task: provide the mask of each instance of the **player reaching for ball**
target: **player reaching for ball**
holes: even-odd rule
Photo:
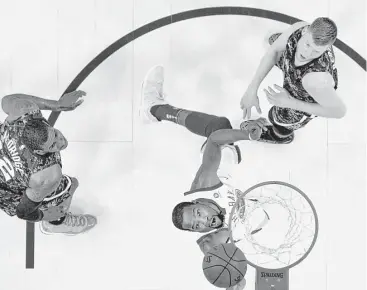
[[[229,150],[238,164],[241,160],[240,149],[233,143],[243,140],[256,140],[261,136],[263,129],[266,130],[266,120],[262,118],[247,123],[239,129],[233,129],[230,122],[227,118],[210,115],[204,113],[191,111],[174,107],[167,103],[163,90],[164,76],[164,70],[162,66],[155,66],[148,72],[142,86],[142,101],[141,116],[152,122],[169,121],[185,127],[190,131],[196,134],[207,138],[202,148],[203,152],[202,163],[192,183],[190,191],[184,194],[187,200],[175,206],[172,215],[174,225],[179,229],[193,232],[204,233],[212,232],[200,238],[197,242],[204,255],[215,245],[229,242],[228,223],[230,212],[241,192],[233,188],[229,183],[229,177],[217,173],[221,164],[222,150]],[[239,287],[245,285],[245,281],[229,289],[244,289]]]
[[[74,193],[78,186],[78,179],[62,174],[62,165],[60,151],[65,149],[68,145],[67,140],[60,131],[52,127],[42,115],[41,110],[62,111],[70,111],[75,109],[83,102],[82,97],[86,94],[81,91],[76,91],[64,95],[59,101],[54,101],[23,94],[6,95],[2,100],[2,109],[8,115],[4,123],[0,123],[0,209],[10,216],[16,216],[21,219],[33,222],[40,222],[41,233],[48,234],[59,233],[73,235],[85,232],[96,225],[96,217],[89,215],[75,215],[68,211]]]
[[[268,117],[271,124],[258,141],[280,144],[287,144],[293,141],[295,131],[303,127],[317,116],[328,118],[342,118],[346,113],[346,107],[336,92],[338,84],[338,76],[335,64],[335,55],[332,47],[337,37],[337,26],[331,19],[324,17],[319,17],[310,24],[303,22],[298,22],[294,24],[284,32],[273,34],[267,41],[270,45],[259,66],[251,82],[241,100],[241,106],[244,118],[251,118],[251,109],[254,105],[259,113],[261,113],[257,92],[261,83],[274,65],[281,69],[284,75],[284,81],[283,86],[268,87],[268,90],[264,90],[268,101],[274,106],[269,110]]]

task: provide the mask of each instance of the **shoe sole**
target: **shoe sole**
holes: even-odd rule
[[[39,228],[42,234],[50,236],[53,235],[59,235],[57,234],[61,235],[70,236],[74,236],[87,233],[88,232],[92,229],[97,225],[97,221],[96,224],[94,226],[87,230],[83,232],[74,234],[64,233],[52,233],[43,231],[42,227],[40,224]]]

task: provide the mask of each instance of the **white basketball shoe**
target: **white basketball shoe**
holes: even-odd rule
[[[143,120],[145,122],[158,122],[157,118],[151,114],[151,108],[156,105],[162,105],[167,104],[165,96],[163,92],[164,74],[164,69],[162,65],[157,65],[150,69],[146,75],[142,84],[141,95],[141,103],[139,115]]]
[[[50,222],[44,221],[40,221],[40,230],[43,234],[50,235],[54,234],[75,235],[87,232],[94,227],[97,223],[97,218],[91,215],[87,214],[76,215],[69,212],[66,216],[62,224],[58,225],[51,224]]]

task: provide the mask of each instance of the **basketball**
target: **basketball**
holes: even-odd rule
[[[214,246],[205,256],[203,260],[202,267],[205,276],[210,283],[220,288],[226,288],[231,287],[237,284],[242,281],[245,276],[247,269],[247,261],[245,256],[243,252],[233,244],[229,243],[230,244],[222,244]]]

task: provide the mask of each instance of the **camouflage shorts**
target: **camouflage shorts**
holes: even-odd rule
[[[68,209],[75,189],[78,185],[77,180],[66,175],[63,175],[62,179],[57,189],[44,199],[40,207],[40,208],[44,213],[46,220],[55,220],[63,216]],[[0,209],[2,210],[10,216],[16,216],[16,209],[19,203],[24,192],[16,192],[5,189],[0,189]]]

